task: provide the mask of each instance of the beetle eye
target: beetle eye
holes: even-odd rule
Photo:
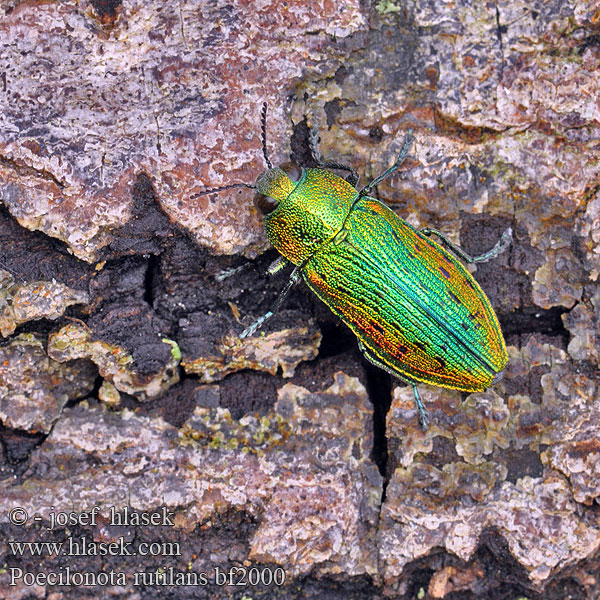
[[[280,169],[284,171],[291,180],[296,182],[300,179],[302,171],[299,166],[292,162],[287,162],[280,165]]]
[[[270,197],[260,193],[256,193],[254,197],[254,205],[260,212],[264,216],[268,215],[274,211],[278,207],[278,202],[274,199]]]

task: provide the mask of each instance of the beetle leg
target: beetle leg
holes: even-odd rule
[[[318,130],[315,126],[309,129],[308,141],[311,153],[313,158],[317,164],[317,167],[343,170],[349,172],[350,174],[347,180],[354,188],[358,184],[359,176],[355,170],[350,166],[335,162],[328,162],[324,161],[318,148]]]
[[[411,380],[401,376],[390,368],[371,353],[366,347],[362,341],[358,339],[358,346],[363,355],[369,362],[405,383],[412,385],[415,402],[419,412],[419,420],[424,431],[427,431],[429,419],[428,413],[423,404],[416,383]]]
[[[282,270],[290,263],[284,256],[280,256],[267,268],[267,273],[271,276],[278,274]]]
[[[240,334],[240,339],[243,339],[253,334],[259,328],[270,318],[275,314],[282,304],[292,288],[300,279],[300,267],[296,267],[292,272],[289,280],[279,295],[270,311],[267,312],[248,327]]]
[[[406,379],[400,378],[404,382],[412,385],[414,397],[419,411],[419,419],[422,427],[424,431],[428,431],[428,424],[429,420],[428,413],[423,404],[419,393],[418,388],[416,383]]]
[[[344,170],[350,173],[350,174],[347,178],[348,183],[353,187],[357,185],[359,180],[359,176],[357,172],[350,166],[335,162],[322,162],[317,165],[324,168]]]
[[[436,235],[443,244],[467,263],[486,262],[496,257],[507,249],[512,240],[512,228],[508,227],[503,233],[500,239],[491,250],[479,256],[473,257],[468,254],[458,246],[449,241],[444,234],[437,230],[429,228],[421,230],[422,233],[427,236]]]
[[[222,281],[250,267],[252,263],[248,262],[236,267],[223,270],[215,276],[215,281]],[[288,264],[288,260],[281,256],[268,266],[267,273],[272,276],[275,275],[285,268]]]
[[[228,278],[244,270],[249,267],[251,263],[247,262],[239,266],[223,270],[214,277],[216,281],[223,281]]]
[[[318,163],[322,162],[322,158],[318,146],[319,137],[318,132],[318,127],[314,126],[309,128],[308,137],[309,148],[311,152],[312,158]]]
[[[369,195],[372,189],[396,171],[404,160],[412,143],[413,139],[412,130],[409,129],[406,135],[400,152],[395,162],[392,166],[377,177],[366,186],[361,189],[359,193],[359,197],[363,197]]]

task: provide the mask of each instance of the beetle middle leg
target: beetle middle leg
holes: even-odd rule
[[[243,339],[251,335],[276,313],[286,298],[292,288],[300,279],[300,267],[296,267],[292,272],[289,280],[276,300],[272,308],[248,327],[240,334],[240,338]],[[275,261],[271,267],[272,267],[279,261]],[[282,266],[277,268],[277,270],[281,270]]]
[[[358,340],[358,345],[360,350],[363,355],[369,362],[405,383],[412,385],[415,400],[419,413],[419,420],[424,431],[428,430],[429,417],[426,409],[424,406],[420,396],[416,382],[399,375],[376,357],[369,351],[361,340]]]
[[[449,241],[443,233],[435,229],[427,228],[420,231],[427,236],[435,235],[443,244],[458,256],[468,263],[486,262],[496,257],[507,249],[512,240],[512,228],[508,227],[503,233],[501,237],[492,249],[485,253],[476,257],[472,257],[458,246]]]
[[[314,159],[318,167],[325,168],[344,170],[350,173],[347,180],[355,188],[359,180],[359,176],[355,170],[350,166],[335,162],[328,162],[324,161],[318,148],[318,138],[319,140],[318,130],[315,126],[309,129],[308,141],[313,160]]]

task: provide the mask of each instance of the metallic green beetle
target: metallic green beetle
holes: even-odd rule
[[[288,261],[296,265],[290,280],[270,311],[245,330],[240,337],[252,335],[278,308],[294,283],[302,278],[309,287],[357,336],[360,349],[369,361],[391,374],[412,385],[423,428],[427,430],[428,418],[417,388],[419,382],[468,392],[483,391],[499,379],[508,359],[506,347],[497,318],[488,299],[478,284],[456,257],[429,237],[434,234],[448,248],[467,262],[482,262],[496,256],[508,246],[513,236],[509,228],[493,249],[481,256],[473,258],[451,243],[440,232],[431,229],[417,230],[369,194],[374,187],[398,169],[408,151],[412,138],[410,131],[394,165],[361,190],[355,189],[359,178],[351,167],[321,161],[316,150],[316,133],[310,141],[320,168],[301,169],[272,167],[266,152],[265,118],[267,108],[263,106],[263,151],[269,169],[259,177],[254,187],[258,192],[257,203],[264,215],[264,226],[269,241],[282,255],[268,270],[273,273],[281,269]],[[350,172],[348,182],[325,168],[343,169]]]

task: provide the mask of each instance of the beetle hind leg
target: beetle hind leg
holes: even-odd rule
[[[442,243],[445,246],[458,256],[468,263],[486,262],[496,257],[507,249],[513,238],[512,228],[508,227],[503,233],[501,237],[492,249],[481,255],[473,257],[467,253],[458,246],[449,241],[443,233],[435,229],[427,228],[420,231],[427,236],[435,235]]]
[[[366,347],[363,342],[359,339],[358,344],[360,350],[363,355],[370,363],[399,379],[403,382],[412,386],[415,402],[419,412],[419,420],[424,431],[428,431],[429,419],[428,412],[424,406],[420,396],[416,382],[399,375],[371,353]]]

